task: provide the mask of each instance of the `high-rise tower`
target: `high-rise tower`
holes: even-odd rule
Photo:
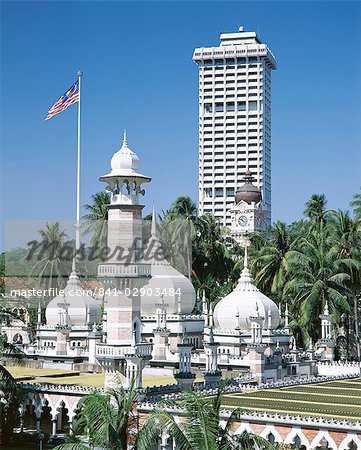
[[[255,32],[245,32],[241,26],[238,32],[221,34],[219,47],[196,48],[192,57],[199,69],[199,214],[210,213],[222,220],[223,225],[231,227],[231,216],[230,209],[233,205],[236,191],[241,184],[247,170],[251,171],[254,176],[256,185],[261,189],[265,214],[266,225],[271,223],[271,71],[276,68],[275,58],[266,44],[262,43]]]

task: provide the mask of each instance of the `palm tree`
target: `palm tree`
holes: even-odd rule
[[[71,434],[67,443],[56,447],[57,450],[81,450],[89,448],[83,443],[86,438],[89,442],[91,447],[97,447],[109,450],[126,450],[129,444],[132,440],[131,430],[134,431],[138,428],[138,419],[135,404],[138,398],[138,393],[135,387],[135,381],[133,380],[128,391],[121,387],[115,390],[110,390],[105,394],[94,392],[81,399],[79,403],[79,408],[78,417],[75,430]]]
[[[100,248],[105,248],[107,244],[107,230],[108,210],[108,206],[110,203],[110,193],[102,191],[92,195],[92,204],[85,204],[85,209],[90,211],[82,217],[85,221],[84,235],[92,233],[92,237],[91,240],[92,244]]]
[[[342,266],[342,262],[338,257],[338,252],[331,244],[330,236],[325,228],[318,230],[314,230],[306,237],[300,237],[294,243],[291,250],[287,252],[286,256],[288,271],[288,278],[283,291],[283,296],[290,296],[294,299],[291,306],[293,315],[305,329],[310,337],[316,341],[319,337],[319,316],[323,311],[327,301],[330,306],[335,322],[339,322],[341,314],[350,311],[347,299],[349,292],[346,285],[350,278]]]
[[[181,245],[181,250],[186,259],[186,266],[189,280],[191,278],[192,262],[192,257],[191,253],[192,251],[191,240],[194,234],[194,224],[197,219],[198,210],[195,202],[188,196],[179,196],[174,202],[166,213],[164,217],[167,221],[176,221],[178,222],[173,232],[176,238]]]
[[[310,200],[306,202],[305,207],[304,214],[309,220],[312,227],[317,226],[323,226],[330,211],[326,210],[327,200],[324,194],[313,194]]]
[[[287,261],[286,257],[287,253],[290,249],[292,238],[285,223],[278,221],[271,228],[270,232],[271,238],[269,242],[261,248],[256,258],[254,258],[253,263],[256,269],[256,282],[259,287],[264,293],[273,295],[277,300],[280,299],[282,290],[286,280],[287,268]]]
[[[358,228],[356,221],[352,220],[348,211],[345,212],[340,210],[333,214],[330,224],[333,242],[345,271],[350,277],[347,285],[351,294],[350,302],[352,305],[354,318],[353,322],[354,326],[351,336],[355,338],[358,361],[361,359],[361,350],[359,328],[359,308],[358,304],[361,293],[361,232]]]
[[[173,219],[178,219],[180,218],[186,220],[195,220],[198,213],[198,209],[195,202],[188,196],[183,195],[177,198],[171,206],[167,213],[168,216]]]
[[[38,231],[42,240],[41,244],[35,251],[32,256],[36,262],[30,272],[29,276],[36,278],[38,287],[48,291],[51,288],[61,288],[64,286],[66,277],[70,271],[72,258],[74,251],[74,247],[72,241],[66,241],[67,236],[64,230],[60,229],[59,222],[47,222],[45,228]]]
[[[356,193],[355,195],[354,193],[353,199],[350,203],[350,204],[353,208],[353,210],[355,218],[356,221],[359,222],[361,221],[361,193]]]
[[[325,195],[323,194],[313,194],[310,199],[310,200],[307,201],[305,205],[305,209],[303,214],[310,220],[315,219],[319,221],[324,217],[324,215],[326,208],[327,201]]]
[[[262,449],[274,449],[273,445],[261,437],[249,434],[237,435],[231,434],[232,427],[236,421],[239,410],[233,410],[227,420],[225,426],[221,426],[221,410],[224,391],[224,386],[221,386],[215,396],[210,399],[194,392],[184,393],[182,400],[168,400],[159,403],[146,419],[144,424],[138,435],[137,444],[137,450],[147,450],[154,447],[164,433],[168,434],[175,442],[177,449],[182,450],[226,450],[237,449],[241,450]],[[184,420],[177,422],[174,417],[174,409],[178,409]]]
[[[235,262],[227,245],[228,232],[214,216],[207,214],[199,217],[196,223],[196,229],[195,236],[193,240],[193,279],[195,284],[198,289],[206,289],[206,295],[208,299],[217,300],[217,291],[221,293],[233,287],[239,275],[239,267],[235,267]]]

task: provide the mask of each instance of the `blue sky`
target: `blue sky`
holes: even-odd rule
[[[3,220],[72,220],[75,208],[76,106],[44,123],[47,110],[74,81],[79,67],[84,71],[82,100],[82,204],[89,202],[91,194],[104,188],[97,177],[108,172],[111,156],[120,147],[123,129],[128,128],[128,144],[140,156],[142,172],[154,178],[147,187],[145,213],[149,212],[153,201],[159,209],[166,209],[178,195],[187,194],[197,200],[198,149],[197,144],[197,67],[192,61],[193,48],[200,46],[218,45],[220,32],[237,30],[241,24],[248,30],[256,30],[277,57],[278,69],[272,75],[272,172],[273,220],[293,221],[300,217],[305,202],[312,193],[326,193],[331,208],[347,208],[350,200],[361,184],[361,89],[361,6],[359,2],[154,2],[1,2],[1,40],[2,214]]]

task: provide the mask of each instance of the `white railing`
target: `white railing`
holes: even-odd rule
[[[97,345],[96,348],[96,356],[113,357],[120,356],[124,356],[125,354],[129,354],[134,353],[134,348],[130,346],[128,347],[122,347],[106,345]]]
[[[152,349],[153,345],[149,343],[138,343],[140,344],[136,344],[135,349],[136,350],[136,354],[142,356],[151,356],[152,352]]]
[[[151,266],[148,264],[103,264],[98,266],[98,276],[103,276],[110,277],[114,276],[123,277],[130,277],[147,276],[151,276]]]
[[[101,357],[116,357],[128,355],[151,356],[152,352],[152,344],[148,343],[140,343],[133,346],[123,346],[99,345],[96,346],[96,356]]]

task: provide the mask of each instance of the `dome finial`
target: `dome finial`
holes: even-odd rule
[[[124,129],[123,138],[123,145],[121,146],[126,147],[127,147],[127,133],[126,129]]]

